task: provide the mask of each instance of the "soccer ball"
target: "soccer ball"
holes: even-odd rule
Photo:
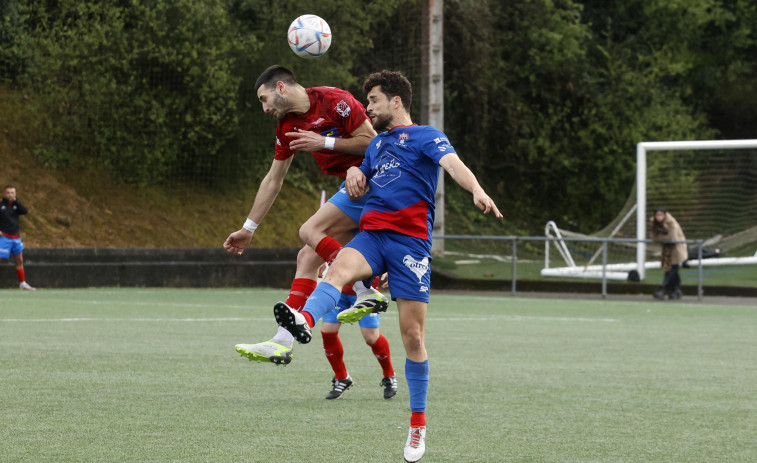
[[[332,36],[330,28],[326,21],[316,15],[308,14],[299,17],[294,20],[289,27],[288,32],[288,42],[290,47],[296,54],[302,58],[309,59],[316,58],[323,55],[328,49],[331,43]]]

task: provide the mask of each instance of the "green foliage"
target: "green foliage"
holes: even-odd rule
[[[17,1],[7,0],[0,3],[0,81],[7,80],[13,80],[20,73],[23,63],[23,58],[20,53],[21,49],[19,42],[22,37],[17,5]]]
[[[29,60],[20,85],[35,94],[47,116],[40,121],[49,131],[49,139],[38,151],[42,159],[55,166],[64,167],[70,163],[106,165],[117,179],[139,184],[155,184],[179,174],[212,171],[214,157],[238,125],[237,98],[239,79],[232,71],[237,56],[256,48],[255,39],[238,36],[222,3],[191,0],[168,2],[81,2],[65,0],[53,5],[46,2],[30,2],[21,9],[21,17],[28,32]]]
[[[662,140],[751,137],[756,120],[757,6],[749,0],[634,0],[619,2],[600,0],[449,0],[445,1],[445,130],[460,154],[507,215],[509,232],[539,232],[545,221],[559,217],[577,231],[593,232],[609,222],[625,202],[634,182],[635,144],[645,140]],[[346,88],[361,99],[361,81],[367,73],[386,67],[405,71],[420,89],[420,34],[423,0],[325,0],[315,3],[302,0],[161,0],[77,1],[11,0],[0,4],[0,77],[29,98],[24,107],[46,137],[34,151],[52,167],[107,166],[117,179],[141,185],[188,179],[226,188],[262,178],[271,165],[275,121],[261,111],[252,85],[263,68],[278,63],[292,68],[304,86],[330,85]],[[286,45],[285,32],[292,19],[307,12],[327,18],[335,37],[329,52],[315,61],[297,58]],[[448,218],[460,229],[497,228],[470,207],[469,194],[448,188]],[[286,181],[306,189],[333,189],[333,180],[322,176],[314,162],[298,159]],[[413,116],[417,123],[421,92],[416,89]]]
[[[585,15],[591,2],[541,0],[528,2],[476,2],[460,0],[446,3],[447,34],[453,39],[446,42],[445,54],[449,64],[448,82],[466,82],[464,86],[447,85],[447,130],[457,149],[486,183],[503,192],[494,196],[512,217],[525,217],[534,225],[530,232],[539,232],[545,221],[564,216],[569,226],[590,233],[610,221],[626,200],[635,178],[635,143],[646,140],[705,139],[715,135],[702,111],[691,105],[679,86],[671,84],[694,68],[695,53],[684,53],[699,24],[708,21],[709,5],[691,11],[662,2],[637,19],[638,10],[617,8],[624,11],[622,27],[638,32],[638,27],[649,27],[649,35],[617,38],[617,26],[604,15],[588,14],[601,23],[587,22]],[[671,45],[661,39],[669,34],[665,24],[681,21],[675,11],[692,20],[675,28],[683,37]],[[469,66],[462,50],[475,48],[479,59]],[[651,47],[645,42],[660,36],[660,47]],[[654,27],[646,24],[656,21],[665,22]],[[662,13],[659,8],[676,10]]]

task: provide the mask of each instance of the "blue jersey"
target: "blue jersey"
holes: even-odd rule
[[[411,126],[398,126],[380,134],[373,139],[367,149],[365,158],[360,168],[369,181],[370,190],[366,195],[366,200],[360,222],[360,230],[392,230],[410,236],[430,241],[435,213],[435,195],[438,183],[438,169],[439,161],[444,155],[456,152],[443,132],[433,127],[413,125]]]

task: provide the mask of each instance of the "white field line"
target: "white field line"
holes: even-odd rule
[[[107,306],[110,305],[136,306],[157,307],[177,307],[200,308],[222,308],[245,309],[271,309],[273,305],[238,305],[216,304],[190,303],[179,302],[175,303],[167,302],[162,303],[146,301],[142,302],[134,301],[91,300],[73,299],[45,299],[42,301],[36,301],[52,304],[76,304],[99,305]],[[21,298],[10,298],[3,301],[25,302],[29,299]]]
[[[608,323],[619,322],[619,319],[607,318],[568,317],[536,316],[505,315],[499,316],[490,316],[474,317],[466,317],[462,316],[458,317],[444,317],[436,318],[432,316],[430,317],[432,321],[517,321],[546,321],[569,322],[595,322]]]
[[[0,317],[0,322],[67,322],[212,322],[261,321],[265,320],[269,321],[273,321],[273,316],[269,317],[253,317],[249,318],[237,317],[209,318],[101,318],[91,317],[69,318],[40,318],[36,319],[32,318],[27,319],[15,318],[4,319]]]
[[[273,321],[273,317],[225,317],[203,318],[118,318],[79,317],[75,318],[0,318],[0,322],[22,322],[43,323],[62,322],[66,323],[75,322],[201,322],[227,322],[250,321]],[[569,322],[587,323],[608,323],[619,322],[619,319],[605,318],[570,317],[532,316],[508,315],[497,316],[489,315],[477,317],[472,316],[436,317],[432,315],[428,318],[430,322],[488,321],[509,321],[513,322],[522,321]],[[396,313],[382,314],[382,318],[396,318]]]
[[[18,318],[8,319],[0,318],[0,322],[89,322],[93,321],[142,322],[224,322],[273,320],[273,317],[225,317],[203,318],[115,318],[82,317],[78,318],[60,318],[22,319]],[[237,305],[170,302],[159,303],[146,301],[142,302],[134,301],[111,301],[84,299],[59,299],[48,299],[44,301],[53,304],[70,304],[139,306],[148,307],[186,307],[190,308],[270,310],[270,305]],[[544,321],[571,322],[600,322],[604,323],[618,322],[620,319],[608,318],[568,317],[517,315],[491,315],[475,316],[460,314],[454,316],[440,317],[435,317],[431,308],[428,318],[433,321]],[[500,298],[484,296],[467,296],[463,298],[468,302],[472,300],[491,300]],[[394,313],[390,312],[381,315],[392,317],[396,316],[396,308]],[[15,297],[10,300],[22,301],[27,298],[21,297]],[[457,296],[446,296],[453,298]]]

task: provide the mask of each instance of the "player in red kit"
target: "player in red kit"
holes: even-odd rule
[[[222,246],[230,253],[241,254],[250,243],[255,231],[271,207],[281,188],[296,151],[310,151],[324,174],[345,178],[347,169],[362,163],[368,144],[376,134],[362,104],[348,92],[334,87],[321,87],[305,88],[298,83],[292,71],[279,65],[268,67],[260,76],[254,85],[264,112],[278,118],[274,159],[269,171],[262,181],[246,221],[241,229],[230,234]],[[302,308],[317,284],[318,269],[323,262],[331,260],[343,245],[353,237],[362,211],[363,201],[351,201],[343,187],[300,227],[299,236],[307,244],[298,252],[296,272],[286,304],[295,309]],[[271,362],[275,364],[288,364],[292,358],[293,336],[281,327],[270,341],[254,344],[237,344],[236,351],[251,360]],[[385,308],[388,300],[379,292],[358,281],[354,286],[358,304]]]

